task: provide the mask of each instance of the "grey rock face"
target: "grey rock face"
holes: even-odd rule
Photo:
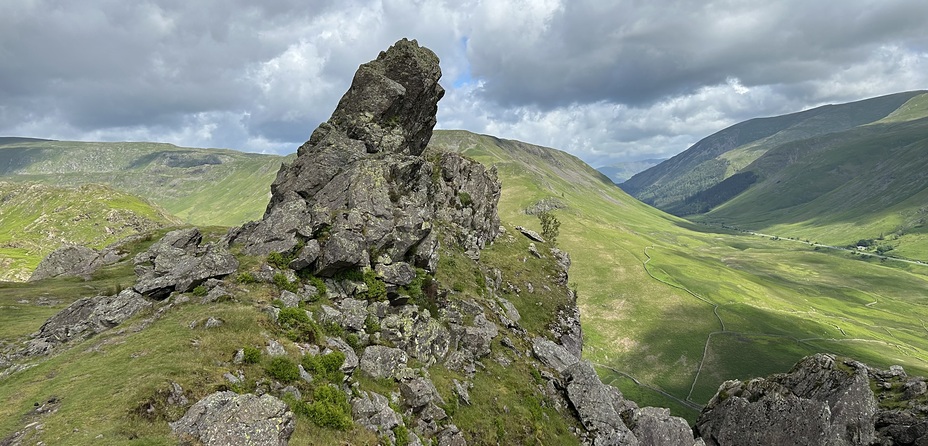
[[[101,296],[80,299],[46,321],[30,341],[24,353],[28,355],[45,354],[55,347],[59,345],[75,339],[84,339],[118,325],[142,310],[152,308],[153,304],[131,289],[127,289],[114,296]]]
[[[405,351],[412,357],[426,364],[432,364],[444,358],[449,352],[451,337],[449,330],[441,323],[430,316],[429,312],[414,305],[408,305],[403,307],[397,312],[386,316],[381,322],[381,333],[384,339],[391,342],[399,348]]]
[[[401,416],[390,408],[388,399],[379,393],[362,391],[358,397],[353,398],[351,402],[352,408],[352,414],[355,421],[369,429],[381,435],[393,436],[392,429],[397,426],[404,424]]]
[[[35,281],[53,277],[68,276],[76,276],[89,280],[92,274],[101,267],[119,260],[121,256],[114,251],[109,250],[99,251],[83,246],[72,245],[59,248],[48,255],[39,264],[28,281]]]
[[[418,377],[401,383],[399,387],[401,394],[406,405],[414,410],[422,408],[431,402],[439,402],[443,403],[433,383],[427,378]]]
[[[359,68],[352,83],[329,120],[314,131],[309,141],[299,148],[297,159],[290,165],[283,166],[271,188],[272,196],[263,220],[229,232],[228,241],[243,244],[246,253],[263,255],[273,252],[290,252],[302,240],[316,240],[318,247],[308,242],[289,266],[298,270],[309,269],[316,275],[329,276],[343,269],[374,266],[371,262],[394,266],[395,271],[384,271],[384,278],[393,285],[403,285],[414,277],[402,263],[435,271],[438,241],[433,232],[433,221],[442,221],[450,224],[453,239],[469,252],[476,252],[497,235],[499,223],[496,211],[500,187],[494,171],[488,171],[480,164],[451,153],[424,158],[423,151],[431,137],[438,101],[445,92],[438,83],[441,73],[436,56],[430,50],[404,39]]]
[[[634,411],[629,426],[641,445],[691,446],[694,444],[693,432],[687,422],[681,418],[671,416],[669,410],[665,408],[645,407]]]
[[[405,367],[408,360],[408,356],[403,350],[379,345],[373,345],[365,348],[360,360],[360,369],[375,378],[388,378],[395,377],[398,370]]]
[[[210,279],[224,277],[235,272],[238,268],[238,262],[233,255],[219,245],[213,244],[201,246],[202,236],[197,228],[193,228],[170,232],[144,252],[137,255],[134,260],[138,280],[134,287],[137,292],[156,299],[166,298],[172,291],[187,292]]]
[[[789,373],[744,382],[728,381],[721,386],[719,392],[704,409],[697,422],[697,430],[707,445],[752,444],[767,445],[870,445],[875,439],[874,418],[876,411],[876,402],[869,386],[868,369],[861,363],[838,364],[832,355],[817,354],[804,359]]]
[[[175,434],[183,440],[199,441],[206,446],[235,445],[287,445],[295,427],[293,416],[284,402],[268,394],[259,397],[253,394],[239,395],[230,391],[212,393],[194,404],[181,419],[169,424]]]
[[[568,399],[576,411],[583,426],[595,437],[594,444],[639,445],[638,440],[623,422],[620,413],[624,403],[621,393],[613,387],[604,385],[588,362],[575,362],[564,370],[563,375],[567,384],[566,388]]]
[[[579,362],[579,358],[570,353],[566,348],[545,338],[538,337],[534,339],[532,345],[533,353],[542,363],[560,373],[563,374],[567,368]]]

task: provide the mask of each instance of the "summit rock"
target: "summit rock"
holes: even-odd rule
[[[433,272],[437,264],[439,242],[459,244],[473,259],[498,234],[499,218],[496,210],[501,188],[494,169],[488,170],[478,163],[453,153],[425,153],[436,120],[437,104],[445,92],[438,82],[441,75],[438,57],[415,41],[403,39],[373,60],[360,66],[352,83],[329,120],[318,127],[307,142],[300,147],[295,162],[282,166],[271,188],[272,197],[262,220],[247,224],[229,234],[230,242],[243,245],[245,252],[255,255],[287,253],[301,260],[290,267],[328,277],[342,270],[404,263]],[[435,228],[442,225],[446,240],[441,240]]]

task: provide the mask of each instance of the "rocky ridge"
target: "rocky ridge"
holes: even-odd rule
[[[726,383],[700,416],[696,437],[685,421],[660,408],[640,407],[600,380],[590,363],[582,359],[582,334],[575,294],[567,287],[570,257],[528,230],[506,231],[496,213],[500,187],[493,171],[455,154],[422,152],[433,128],[436,105],[442,94],[437,56],[413,41],[402,40],[361,69],[330,120],[318,127],[293,163],[279,172],[264,219],[232,230],[219,242],[207,243],[197,228],[173,231],[134,258],[136,284],[118,294],[79,300],[45,323],[18,357],[52,354],[67,343],[96,335],[154,308],[149,322],[197,296],[206,309],[219,299],[250,302],[265,314],[266,344],[238,349],[231,358],[211,358],[225,370],[222,383],[209,383],[213,391],[192,404],[173,382],[172,402],[186,413],[168,420],[177,440],[222,445],[245,437],[257,444],[289,444],[297,423],[313,423],[321,428],[342,430],[361,425],[377,443],[454,445],[530,441],[547,432],[540,426],[565,423],[569,436],[556,441],[596,445],[861,444],[924,444],[928,428],[918,402],[927,389],[923,379],[908,379],[900,369],[885,372],[822,355],[802,361],[792,373],[767,379]],[[216,330],[224,321],[211,317],[192,322],[190,329]],[[254,290],[273,290],[273,300],[250,300]],[[903,409],[880,409],[880,401],[909,401]],[[479,409],[487,425],[463,415],[473,406]],[[538,405],[527,419],[516,414],[531,401]],[[500,429],[509,417],[524,433]],[[508,383],[489,398],[494,380]],[[516,399],[501,399],[512,390]],[[871,386],[885,390],[874,396]],[[484,432],[495,423],[497,433]]]

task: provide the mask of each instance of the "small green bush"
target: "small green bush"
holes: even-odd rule
[[[351,416],[351,408],[349,404],[345,393],[336,388],[329,386],[324,386],[317,388],[314,392],[313,402],[306,406],[306,414],[311,421],[321,427],[326,427],[344,431],[350,429],[353,424]]]
[[[280,381],[287,383],[293,382],[300,378],[299,370],[297,365],[293,361],[286,357],[274,357],[267,365],[265,368],[266,373],[270,376]]]
[[[345,338],[346,343],[350,346],[355,350],[359,350],[362,346],[359,337],[354,333],[349,333]]]
[[[252,284],[258,282],[257,278],[250,272],[241,272],[236,278],[236,282],[243,284]]]
[[[381,328],[380,323],[378,318],[372,315],[368,315],[365,321],[365,330],[368,334],[372,334],[380,332]]]
[[[247,364],[255,364],[260,362],[262,353],[260,349],[252,346],[247,346],[243,348],[243,361]]]
[[[273,281],[277,288],[282,291],[286,290],[295,293],[299,293],[299,281],[295,281],[291,282],[287,278],[283,273],[276,273],[273,277]]]
[[[470,195],[466,192],[461,192],[459,193],[458,194],[458,198],[462,206],[466,207],[472,205],[473,201]]]
[[[302,364],[305,369],[317,379],[334,383],[341,383],[344,378],[341,367],[345,359],[345,355],[337,350],[328,354],[322,355],[308,355],[303,357]]]
[[[409,433],[407,428],[403,425],[399,425],[394,427],[393,431],[395,436],[396,442],[396,446],[408,446],[409,442]]]
[[[346,281],[360,282],[364,280],[364,275],[360,269],[354,268],[339,271],[332,277],[338,281]]]
[[[267,259],[267,263],[279,269],[283,269],[287,268],[290,260],[282,254],[277,252],[273,252],[268,255]]]
[[[309,284],[316,288],[317,292],[316,295],[309,297],[309,300],[314,302],[322,299],[326,296],[327,292],[327,288],[323,280],[317,277],[310,275],[306,275],[303,279],[309,282]]]
[[[387,293],[386,284],[379,278],[373,270],[369,270],[364,272],[362,277],[364,282],[367,286],[368,290],[363,294],[363,298],[370,301],[383,301],[387,300]]]
[[[283,308],[278,315],[278,323],[285,331],[285,335],[290,339],[297,342],[308,342],[312,343],[322,338],[322,331],[318,325],[310,319],[305,310],[298,308]]]

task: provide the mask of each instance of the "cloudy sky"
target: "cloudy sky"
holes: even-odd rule
[[[372,0],[0,0],[0,136],[23,136],[58,139],[160,141],[195,147],[220,147],[259,152],[290,153],[328,118],[357,68],[401,37],[415,38],[441,57],[447,95],[439,105],[438,128],[469,130],[558,148],[575,154],[594,166],[676,154],[701,138],[742,120],[803,110],[820,104],[845,102],[901,91],[928,88],[928,2],[921,0],[783,0],[778,1],[564,0],[470,0],[456,1]]]

